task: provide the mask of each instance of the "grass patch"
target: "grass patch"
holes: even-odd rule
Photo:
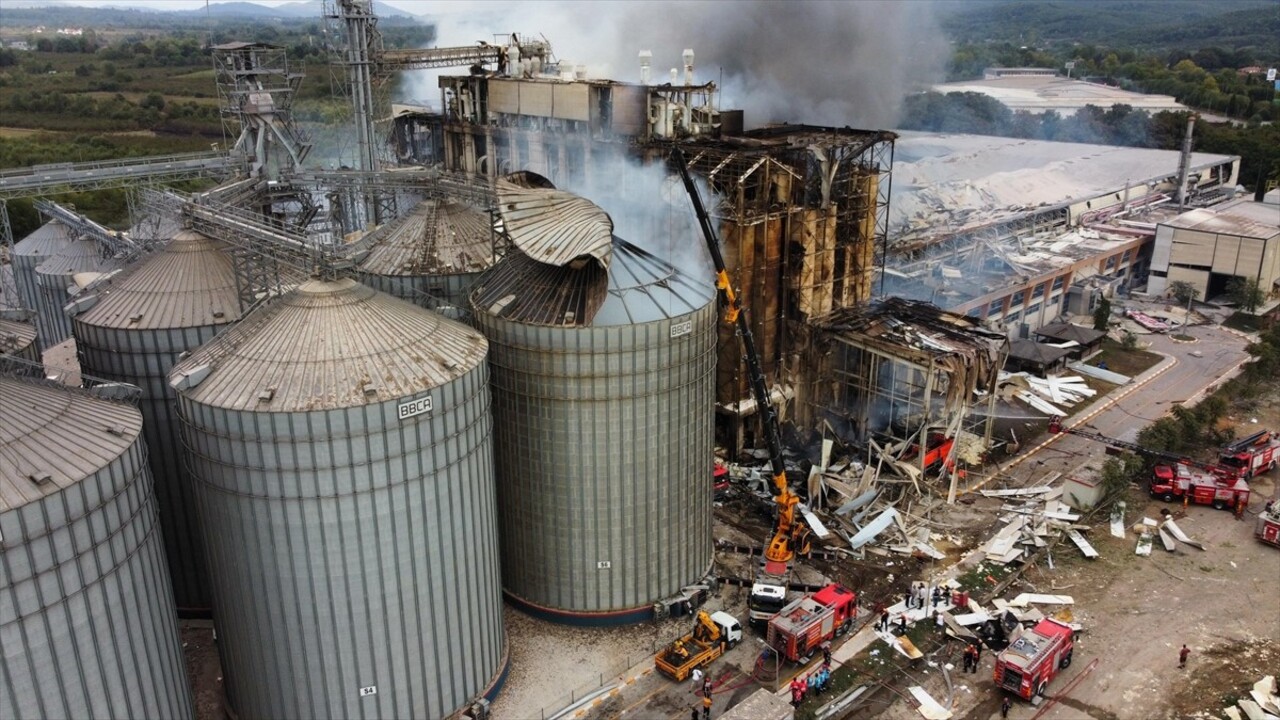
[[[1222,323],[1226,327],[1247,333],[1259,332],[1264,329],[1262,319],[1258,316],[1240,311],[1234,313]]]
[[[1013,568],[1007,565],[991,564],[981,562],[974,567],[959,575],[953,580],[953,584],[958,584],[961,589],[972,592],[978,590],[991,588],[1007,577],[1013,572]]]
[[[1156,365],[1163,359],[1161,355],[1143,350],[1127,350],[1109,337],[1103,340],[1103,350],[1085,362],[1089,365],[1097,367],[1104,363],[1107,370],[1129,376],[1135,376]]]

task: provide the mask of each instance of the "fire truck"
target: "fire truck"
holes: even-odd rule
[[[1217,509],[1233,509],[1240,505],[1247,505],[1250,495],[1249,486],[1237,468],[1200,462],[1169,453],[1152,450],[1130,442],[1122,441],[1097,433],[1063,426],[1061,418],[1052,417],[1048,429],[1051,434],[1066,433],[1094,440],[1110,446],[1132,451],[1165,462],[1155,466],[1147,488],[1151,496],[1169,502],[1182,499],[1195,504],[1211,505]]]
[[[1014,635],[1010,644],[996,656],[993,679],[997,686],[1013,693],[1025,700],[1044,695],[1048,684],[1059,672],[1070,665],[1074,646],[1074,632],[1070,626],[1051,618],[1044,618],[1031,629],[1024,629]]]
[[[782,608],[769,622],[766,641],[782,657],[789,661],[803,664],[809,660],[815,649],[834,637],[842,636],[850,630],[856,615],[856,593],[838,584],[831,584]]]
[[[1194,504],[1210,505],[1216,509],[1231,509],[1242,503],[1247,506],[1251,491],[1245,480],[1229,475],[1205,470],[1180,462],[1170,465],[1156,465],[1148,488],[1151,496],[1168,502],[1185,499]]]
[[[1255,529],[1255,535],[1262,543],[1280,547],[1280,501],[1270,501],[1259,516]]]
[[[1220,465],[1235,470],[1243,479],[1249,479],[1259,474],[1274,470],[1280,462],[1280,439],[1271,430],[1263,430],[1224,447],[1219,460]]]

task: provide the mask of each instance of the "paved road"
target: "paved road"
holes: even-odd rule
[[[1162,334],[1143,337],[1152,350],[1166,356],[1165,360],[1138,378],[1137,382],[1151,375],[1151,379],[1133,389],[1129,386],[1113,391],[1112,397],[1129,391],[1111,406],[1095,415],[1089,408],[1067,422],[1072,425],[1087,417],[1083,427],[1118,439],[1132,441],[1143,427],[1166,414],[1176,403],[1198,399],[1227,373],[1247,359],[1247,340],[1235,333],[1215,326],[1195,326],[1187,334],[1197,338],[1196,343],[1179,343]],[[1063,436],[1009,470],[1015,478],[1033,480],[1053,471],[1067,473],[1089,460],[1104,455],[1104,447],[1097,442],[1074,436]],[[1095,402],[1094,408],[1108,400],[1102,399]]]

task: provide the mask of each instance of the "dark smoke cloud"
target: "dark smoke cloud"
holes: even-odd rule
[[[438,3],[431,6],[437,14],[439,46],[464,45],[510,31],[544,33],[560,59],[587,66],[591,77],[639,82],[639,50],[653,51],[652,81],[666,82],[670,68],[682,69],[681,53],[686,47],[695,50],[695,82],[724,81],[723,108],[744,108],[748,127],[779,121],[871,128],[895,127],[904,95],[941,80],[949,48],[934,17],[935,4],[928,0],[850,0],[844,1],[704,0],[679,2],[544,2]],[[408,83],[405,96],[426,99],[439,97],[433,74],[414,73],[419,79]]]

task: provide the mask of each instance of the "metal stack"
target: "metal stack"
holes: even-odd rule
[[[0,686],[5,718],[102,717],[191,718],[193,713],[141,432],[142,417],[134,407],[42,381],[0,376],[0,549],[4,571],[0,575],[0,644],[4,655]]]
[[[199,533],[198,515],[189,477],[182,460],[180,432],[174,406],[176,395],[168,383],[168,374],[179,355],[212,340],[223,327],[239,318],[239,303],[231,260],[221,244],[193,231],[179,231],[168,245],[78,298],[68,307],[83,371],[142,388],[141,408],[164,534],[165,547],[179,612],[207,617],[212,604]]]
[[[539,223],[537,235],[521,236],[519,217],[505,216],[514,243],[565,261],[561,266],[538,261],[516,249],[478,282],[470,298],[475,323],[490,341],[505,592],[524,609],[554,620],[579,624],[608,624],[643,620],[651,614],[652,603],[703,577],[712,563],[711,494],[716,326],[714,289],[709,281],[689,276],[630,243],[614,238],[610,254],[581,223],[581,241],[554,243],[554,223]],[[601,221],[578,208],[571,215],[599,229]]]
[[[95,240],[82,237],[65,244],[56,254],[42,261],[34,271],[38,293],[36,309],[39,335],[42,347],[46,349],[62,342],[72,335],[71,320],[63,309],[71,299],[70,288],[76,284],[75,276],[79,273],[99,273],[107,271],[116,265],[112,260],[104,258],[102,249]]]
[[[446,717],[496,686],[507,661],[502,621],[485,338],[466,326],[348,279],[308,281],[256,311],[175,366],[170,376],[178,401],[213,580],[214,607],[228,702],[240,717]]]
[[[496,235],[489,214],[465,204],[441,199],[429,199],[421,202],[406,215],[393,221],[378,231],[373,246],[358,265],[361,280],[369,286],[426,307],[448,311],[466,307],[466,293],[476,278],[496,261]]]

